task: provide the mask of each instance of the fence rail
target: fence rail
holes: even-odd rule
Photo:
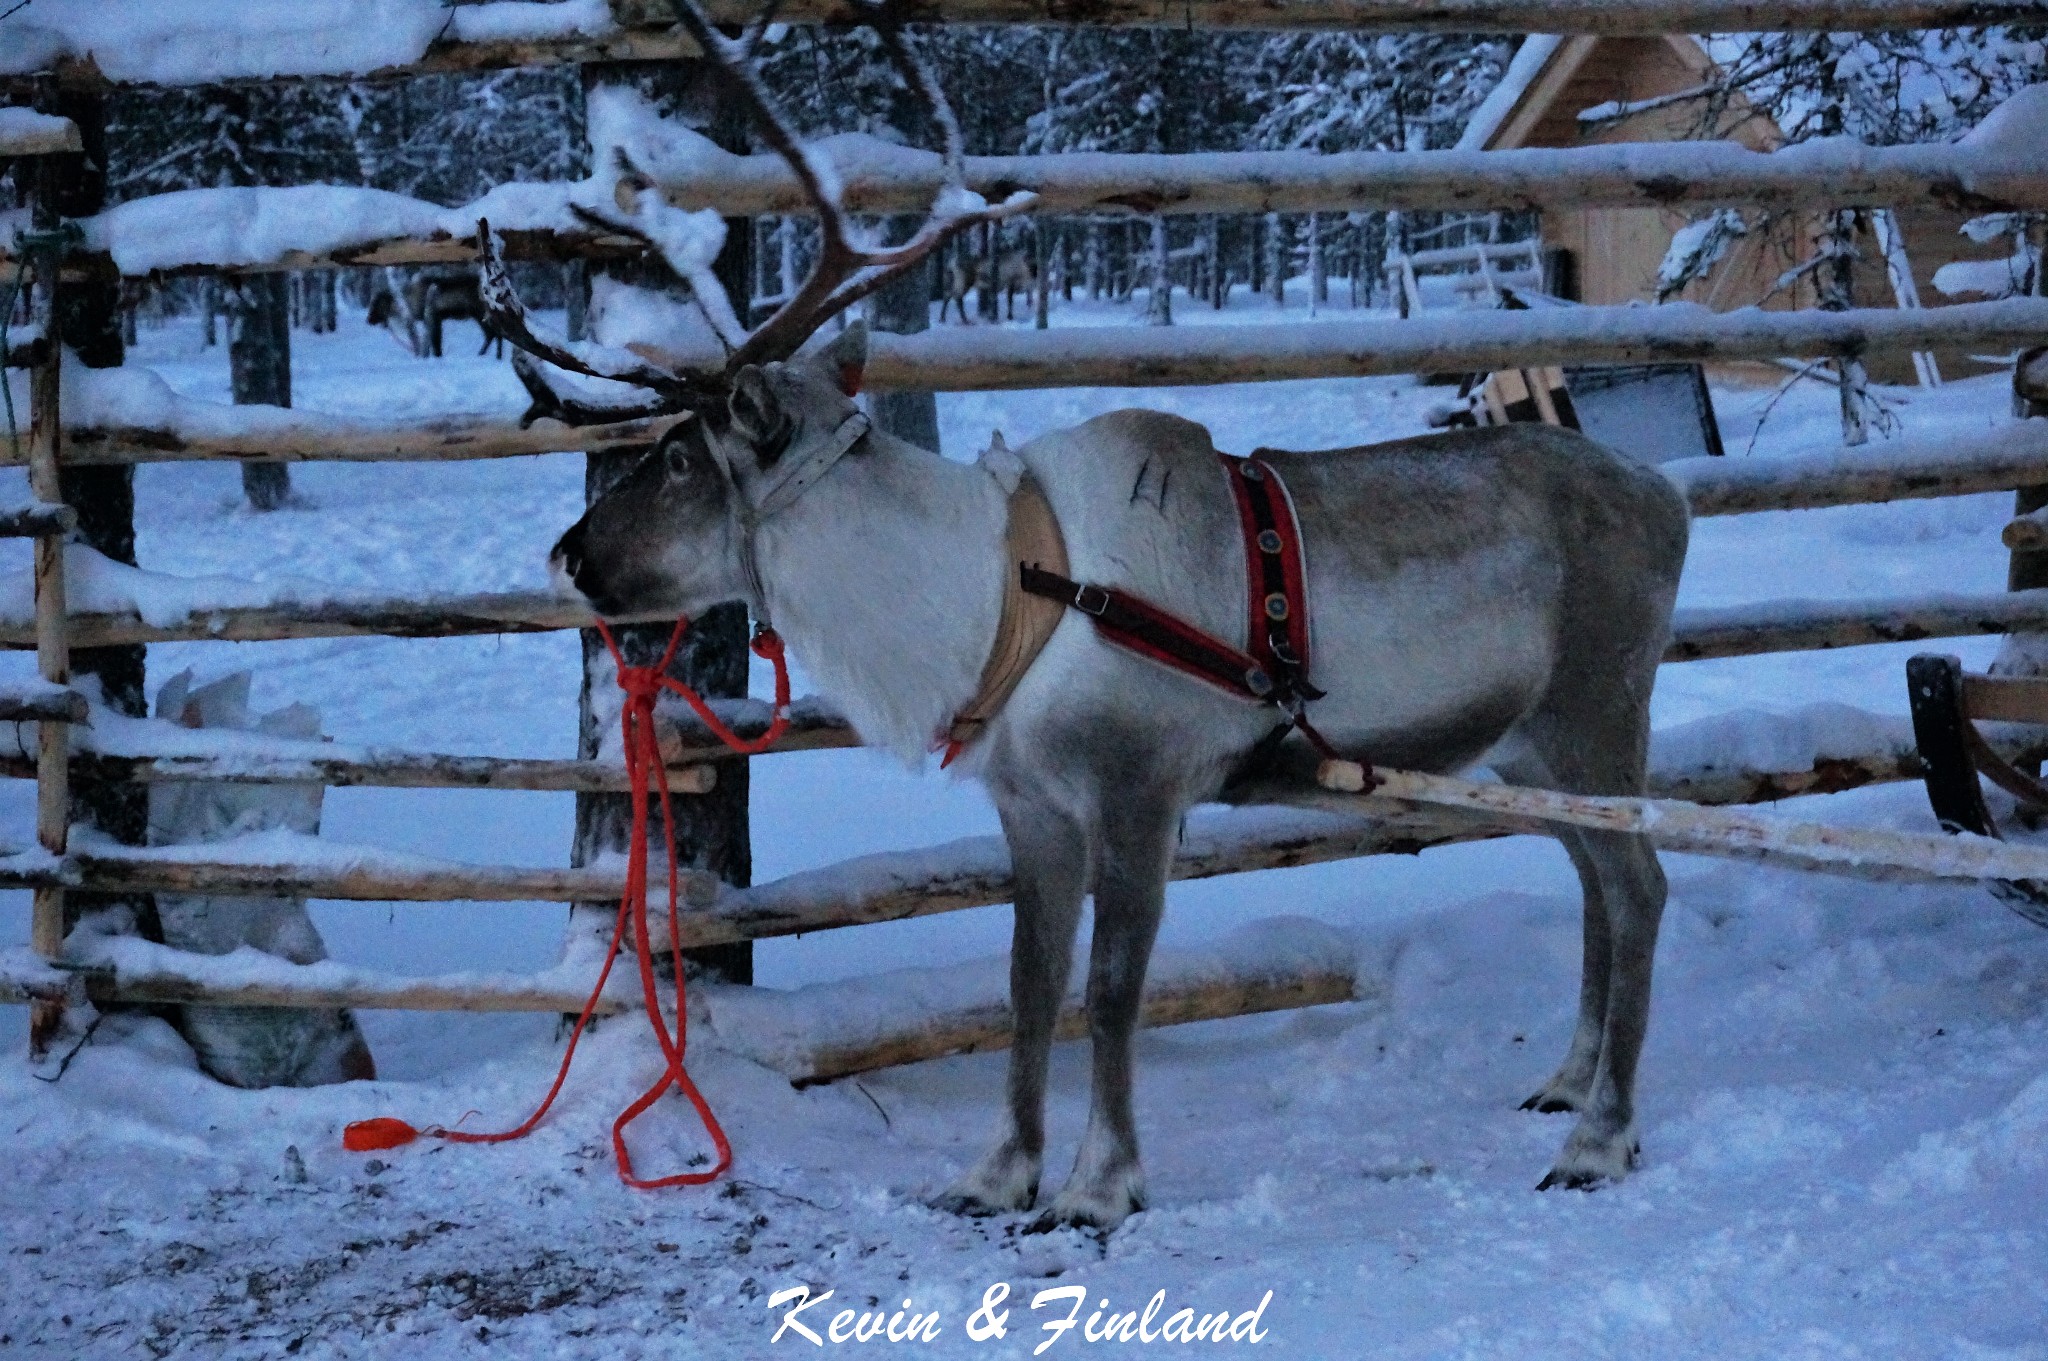
[[[1080,328],[1050,331],[978,329],[873,336],[865,386],[872,390],[988,391],[1072,387],[1155,387],[1488,370],[1564,363],[1735,362],[1921,350],[1959,345],[2016,349],[2048,340],[2048,299],[2023,298],[1919,310],[1863,309],[1838,312],[1711,311],[1683,304],[1656,308],[1580,307],[1510,312],[1480,312],[1296,325],[1227,325],[1175,328]],[[259,430],[225,434],[221,409],[193,403],[181,426],[86,428],[66,432],[66,462],[80,464],[262,459],[363,461],[456,460],[611,447],[654,440],[674,419],[635,420],[577,430],[544,421],[523,429],[513,421],[425,422],[387,426],[297,413],[264,422]]]
[[[682,913],[684,946],[714,944],[920,916],[1006,902],[1014,895],[1005,848],[998,838],[974,838],[930,850],[874,856],[742,890],[722,888],[708,876],[691,876]],[[574,1010],[584,994],[565,982],[542,978],[372,976],[330,964],[303,966],[268,960],[262,978],[225,984],[207,958],[123,941],[147,958],[141,969],[89,968],[82,979],[32,960],[0,957],[0,1001],[42,1001],[77,982],[102,1002],[187,1002],[263,1006],[351,1006],[438,1010]],[[608,870],[507,870],[440,863],[427,870],[359,869],[346,878],[329,865],[294,867],[276,858],[219,856],[207,862],[94,843],[88,856],[0,858],[0,884],[190,891],[201,874],[208,892],[292,893],[383,900],[424,900],[429,874],[439,874],[447,897],[594,901],[616,896],[623,876]],[[1334,861],[1514,834],[1521,827],[1464,814],[1419,809],[1396,810],[1370,821],[1305,813],[1267,812],[1194,827],[1171,868],[1176,881]],[[1804,767],[1765,769],[1717,763],[1683,766],[1652,764],[1651,794],[1712,805],[1748,804],[1919,777],[1919,766],[1907,721],[1871,719],[1880,739],[1863,751],[1818,753]],[[2048,757],[2048,734],[2009,729],[1991,733],[1992,746],[2011,761]],[[347,851],[307,838],[326,862],[347,858]],[[1254,790],[1245,798],[1291,797],[1290,790]]]
[[[1044,215],[1255,214],[1385,210],[1442,211],[1751,207],[1779,213],[1842,207],[1933,208],[1984,213],[2048,209],[2048,153],[1991,152],[1948,144],[1871,147],[1831,140],[1764,153],[1727,141],[1614,143],[1586,147],[1467,151],[1317,153],[1304,151],[1174,154],[1081,153],[966,158],[968,186],[993,202],[1025,190],[1037,196],[1029,211]],[[476,258],[473,215],[461,230],[334,241],[332,229],[297,246],[270,234],[263,255],[252,242],[221,256],[222,243],[210,236],[199,258],[167,260],[161,240],[148,242],[146,273],[166,275],[469,261]],[[827,143],[847,211],[878,215],[924,213],[944,184],[937,155],[864,138]],[[813,208],[782,157],[759,153],[723,157],[660,186],[673,205],[740,216],[808,215]],[[537,261],[634,258],[646,247],[630,236],[502,220],[494,218],[506,259]],[[252,193],[277,217],[290,218],[296,190],[239,190],[238,212]],[[205,191],[184,194],[194,215],[209,212]],[[125,205],[101,222],[137,211]]]
[[[898,10],[909,22],[948,24],[1153,27],[1283,31],[1370,30],[1451,33],[1550,33],[1622,36],[1760,31],[1856,31],[2043,23],[2040,0],[1440,0],[1424,5],[1408,0],[910,0]],[[449,25],[450,36],[432,43],[409,61],[371,68],[334,59],[301,67],[304,75],[381,77],[548,64],[672,60],[697,55],[694,44],[670,27],[668,10],[648,0],[610,0],[612,24],[569,23],[514,39],[468,33],[458,19]],[[789,0],[775,11],[781,22],[850,26],[863,20],[864,10],[847,0]],[[277,83],[272,67],[211,64],[184,84],[243,79]],[[102,69],[119,63],[93,62],[81,52],[57,67],[60,78],[85,86],[110,84]],[[744,25],[760,11],[754,0],[711,0],[704,7],[719,24]],[[0,77],[0,87],[32,88],[33,76]],[[303,35],[313,48],[320,34]]]

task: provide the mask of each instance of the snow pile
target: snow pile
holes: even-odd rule
[[[1974,152],[2036,158],[2042,153],[2043,129],[2048,127],[2048,84],[2034,84],[2017,91],[2000,104],[1977,125],[1956,142],[1957,147]]]
[[[1910,752],[1915,748],[1909,721],[1837,703],[1806,705],[1788,712],[1742,710],[1654,731],[1648,772],[1651,786],[1668,785],[1682,778],[1709,778],[1715,771],[1798,772],[1811,770],[1826,760],[1861,756],[1876,752]]]
[[[359,74],[415,62],[437,41],[528,40],[610,32],[614,26],[604,0],[570,0],[566,3],[491,3],[450,8],[440,0],[298,0],[286,5],[264,0],[39,0],[0,21],[0,73],[17,74],[46,69],[61,61],[91,61],[113,81],[182,84],[260,77]]]
[[[1999,1179],[2048,1170],[2048,1073],[2031,1081],[2001,1109],[1987,1117],[1923,1136],[1916,1146],[1885,1169],[1873,1188],[1878,1200],[1891,1203],[1925,1195],[1960,1195]]]

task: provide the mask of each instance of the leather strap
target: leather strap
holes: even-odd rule
[[[1239,512],[1247,564],[1249,620],[1247,630],[1250,653],[1273,679],[1305,700],[1321,699],[1324,692],[1310,685],[1306,677],[1309,655],[1309,626],[1305,561],[1298,523],[1290,497],[1277,471],[1257,456],[1242,459],[1221,455]]]
[[[1020,480],[1008,503],[1003,597],[997,631],[974,697],[955,714],[944,735],[947,750],[942,764],[949,764],[964,746],[978,738],[990,720],[1001,710],[1064,617],[1060,604],[1023,588],[1024,572],[1040,570],[1063,576],[1069,569],[1063,537],[1051,505],[1036,481],[1027,474]]]
[[[1019,573],[1022,589],[1090,615],[1098,631],[1111,642],[1247,700],[1277,706],[1324,757],[1338,755],[1306,719],[1305,704],[1324,695],[1306,680],[1308,629],[1304,558],[1294,511],[1278,472],[1261,460],[1222,457],[1240,513],[1248,565],[1251,651],[1240,650],[1141,598],[1113,588],[1073,581],[1064,575],[1025,565]]]

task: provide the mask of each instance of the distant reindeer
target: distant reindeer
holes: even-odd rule
[[[949,309],[956,310],[962,324],[970,324],[964,305],[965,295],[974,290],[999,290],[1003,299],[1006,319],[1015,320],[1014,300],[1020,291],[1028,297],[1035,293],[1039,282],[1035,263],[1025,251],[1006,251],[997,263],[992,284],[987,276],[990,272],[984,263],[973,258],[956,256],[948,267],[946,298],[942,303],[940,322],[944,323]]]
[[[821,262],[801,291],[710,372],[537,337],[486,244],[486,295],[540,408],[573,420],[613,419],[625,410],[695,412],[560,537],[551,564],[602,613],[697,612],[736,599],[773,624],[868,743],[918,761],[939,733],[964,742],[959,766],[988,786],[1011,850],[1016,889],[1008,1104],[990,1151],[935,1200],[968,1215],[1028,1210],[1039,1196],[1048,1062],[1085,895],[1095,898],[1087,1002],[1093,1057],[1090,1118],[1071,1177],[1031,1227],[1117,1225],[1146,1202],[1132,1102],[1132,1035],[1182,819],[1195,803],[1303,780],[1317,756],[1283,716],[1109,643],[1084,615],[1120,590],[1238,647],[1248,646],[1246,544],[1229,478],[1205,427],[1162,413],[1121,410],[961,465],[872,428],[854,401],[867,352],[860,326],[806,357],[796,351],[826,321],[970,227],[1028,207],[1027,195],[933,219],[908,248],[864,249],[754,81],[730,82],[785,153],[822,226]],[[1568,430],[1518,424],[1317,453],[1259,452],[1289,492],[1306,554],[1316,726],[1346,756],[1442,773],[1483,761],[1514,781],[1580,794],[1637,795],[1644,789],[1649,705],[1688,540],[1688,507],[1665,478]],[[1559,833],[1584,888],[1584,966],[1577,1027],[1562,1065],[1525,1104],[1579,1115],[1544,1186],[1587,1187],[1626,1175],[1637,1159],[1633,1096],[1666,881],[1651,846],[1639,836],[1571,830]],[[993,647],[1021,568],[1005,527],[1032,496],[1049,511],[1080,589],[1006,699],[963,737],[957,720],[986,697]],[[947,131],[948,203],[965,199],[960,138],[931,78],[894,28],[881,28],[885,47]],[[622,410],[584,405],[530,356],[571,371],[638,384],[654,395]],[[746,57],[688,0],[679,0],[681,23],[715,64],[737,76]]]
[[[491,330],[488,311],[480,295],[478,273],[474,270],[422,272],[404,285],[404,296],[410,316],[424,325],[425,355],[443,357],[443,325],[448,319],[474,319],[483,330],[483,342],[477,354],[482,355],[496,345],[498,356],[504,355],[504,339]],[[380,289],[372,299],[365,319],[372,326],[389,326],[400,317],[396,297],[387,289]]]

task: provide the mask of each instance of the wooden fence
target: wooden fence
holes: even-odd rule
[[[62,898],[66,891],[239,893],[385,901],[598,901],[619,894],[622,868],[530,869],[424,860],[306,838],[143,850],[66,826],[70,777],[311,782],[413,788],[619,790],[624,771],[606,762],[490,758],[187,734],[173,748],[95,728],[67,676],[70,649],[185,639],[253,640],[372,634],[413,637],[588,627],[587,609],[555,596],[232,598],[174,621],[67,609],[60,466],[210,459],[455,460],[647,443],[662,421],[588,428],[442,420],[389,426],[281,412],[240,434],[219,419],[64,429],[56,346],[45,346],[33,370],[26,455],[34,503],[0,515],[0,532],[36,538],[34,616],[0,620],[0,646],[36,649],[41,683],[1,694],[0,775],[38,780],[37,846],[0,857],[0,885],[34,890],[32,954],[0,953],[0,999],[31,1003],[40,1035],[70,1001],[561,1011],[578,1005],[584,976],[394,978],[323,963],[228,976],[204,958],[153,947],[64,959]],[[1960,343],[2001,349],[2048,341],[2048,299],[1906,311],[1711,314],[1695,308],[1598,308],[1285,327],[1007,332],[877,339],[872,386],[952,390],[1216,383],[1609,361],[1823,358]],[[2048,207],[2048,174],[2039,162],[1971,161],[1922,149],[1814,152],[1803,175],[1788,156],[1636,148],[1659,175],[1607,174],[1577,152],[1291,159],[1268,178],[1213,158],[1014,158],[976,168],[988,183],[1031,184],[1052,211],[1097,210],[1120,195],[1132,211],[1227,211],[1314,206],[1527,206],[1925,201],[1944,197],[2008,207]],[[958,22],[1096,22],[1626,33],[1773,27],[1871,28],[2043,18],[2042,4],[1938,4],[1867,0],[1451,0],[1425,7],[1394,0],[1213,0],[1169,6],[1105,0],[1055,7],[1025,0],[911,0],[915,17]],[[1670,467],[1701,516],[1801,509],[2048,485],[2048,422],[2026,422],[1969,437],[1765,462],[1698,460]],[[906,918],[1008,901],[1013,885],[1001,843],[980,838],[937,853],[878,857],[740,890],[688,873],[676,946],[691,947]],[[1679,614],[1668,662],[2048,627],[2048,589],[1989,596],[1788,603]],[[1181,880],[1423,848],[1518,830],[1483,818],[1415,810],[1369,820],[1303,812],[1236,815],[1190,834],[1172,870]],[[1753,802],[1916,777],[1917,759],[1901,723],[1874,750],[1821,753],[1805,769],[1657,768],[1655,792],[1707,804]],[[442,46],[417,67],[677,53],[677,38],[622,0],[615,30],[550,44]],[[1334,1000],[1328,979],[1292,989],[1263,982],[1157,1001],[1156,1015],[1185,1018]],[[734,212],[791,211],[786,184],[751,163],[708,185],[668,187],[681,200]],[[685,791],[709,790],[720,749],[694,720],[663,715],[664,756]],[[846,722],[813,703],[774,752],[857,745]],[[929,191],[918,172],[849,181],[861,208],[889,212]],[[379,242],[378,261],[448,258],[473,248],[455,237]],[[0,151],[24,156],[77,145],[47,121]],[[849,15],[830,0],[790,0],[783,18],[836,23]],[[619,240],[579,236],[535,245],[576,254],[626,250]],[[2013,757],[2048,756],[2048,739],[2001,737]],[[328,257],[288,252],[246,267],[294,267]],[[66,285],[63,271],[40,270],[46,307]],[[947,1051],[945,1041],[882,1049],[916,1055]],[[758,705],[732,712],[742,732],[763,720]]]

